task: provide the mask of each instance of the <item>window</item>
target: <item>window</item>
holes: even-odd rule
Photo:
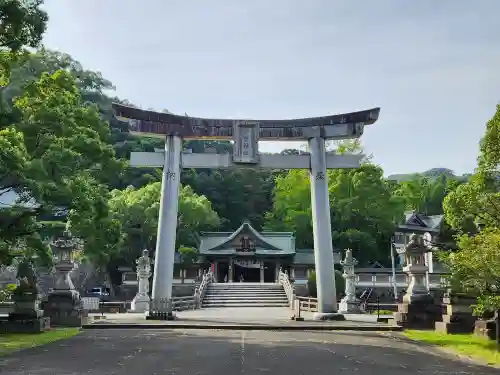
[[[404,243],[404,237],[403,233],[397,232],[394,237],[394,242],[399,244]]]

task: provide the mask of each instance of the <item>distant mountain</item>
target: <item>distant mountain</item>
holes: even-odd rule
[[[410,180],[419,176],[422,177],[426,177],[431,179],[439,177],[443,175],[447,177],[459,179],[467,179],[471,174],[466,174],[459,176],[455,175],[453,170],[445,168],[433,168],[426,171],[417,173],[399,174],[394,174],[387,177],[387,179],[399,182],[406,181]]]

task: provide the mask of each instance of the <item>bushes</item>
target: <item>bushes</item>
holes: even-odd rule
[[[338,299],[344,292],[345,288],[345,281],[340,271],[335,270],[335,274],[334,272],[335,277],[336,293]],[[308,286],[309,295],[312,297],[317,297],[316,282],[316,274],[314,270],[310,275],[308,279],[307,288]]]
[[[0,291],[0,302],[10,301],[12,295],[16,289],[17,288],[16,284],[8,284],[6,288],[1,290]]]

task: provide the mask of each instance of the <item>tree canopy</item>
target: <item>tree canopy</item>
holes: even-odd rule
[[[485,134],[480,143],[480,155],[478,159],[478,167],[468,182],[459,186],[445,198],[443,205],[448,223],[461,234],[458,240],[458,252],[451,254],[445,254],[444,258],[450,268],[455,279],[465,288],[474,289],[480,296],[477,311],[500,309],[499,283],[500,277],[500,163],[500,104],[492,118],[487,124]]]

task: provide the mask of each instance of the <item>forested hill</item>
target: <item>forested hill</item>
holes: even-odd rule
[[[416,178],[421,177],[427,178],[431,179],[436,178],[443,176],[459,180],[467,180],[471,174],[455,175],[454,171],[446,168],[433,168],[423,172],[410,173],[404,174],[393,174],[388,176],[387,179],[399,182],[406,181]]]

